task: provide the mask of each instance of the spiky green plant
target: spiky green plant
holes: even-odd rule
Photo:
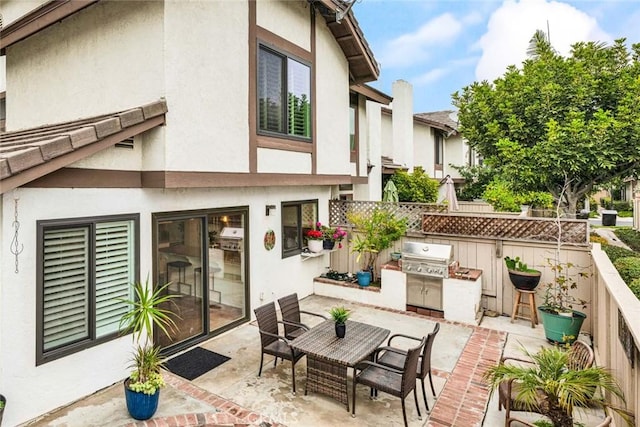
[[[518,384],[518,390],[517,399],[522,402],[528,410],[539,413],[548,417],[555,427],[573,427],[573,411],[575,407],[598,406],[602,407],[607,406],[606,402],[594,392],[600,388],[623,399],[622,391],[614,378],[605,368],[596,366],[576,370],[569,368],[569,355],[567,351],[557,347],[541,349],[538,353],[533,354],[524,351],[532,361],[532,365],[516,365],[504,363],[489,368],[484,374],[484,378],[493,391],[503,383],[513,380]]]
[[[167,294],[170,283],[154,288],[149,284],[148,279],[144,283],[138,282],[134,283],[134,299],[119,298],[118,300],[129,305],[131,309],[120,319],[120,328],[123,333],[132,333],[132,338],[139,344],[133,354],[132,362],[129,367],[133,369],[129,379],[128,386],[131,390],[151,395],[165,385],[161,374],[164,358],[161,354],[161,347],[153,345],[153,334],[155,325],[168,336],[170,331],[177,327],[172,317],[179,317],[170,310],[161,307],[161,306],[177,296]]]

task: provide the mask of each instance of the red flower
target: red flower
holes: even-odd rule
[[[308,240],[323,240],[323,234],[321,231],[317,230],[309,230],[306,234]]]

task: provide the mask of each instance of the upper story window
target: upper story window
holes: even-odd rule
[[[318,204],[317,200],[311,200],[307,201],[282,202],[282,254],[283,258],[299,254],[306,245],[305,236],[307,231],[313,229],[317,221]]]
[[[311,141],[311,69],[309,65],[260,44],[258,58],[258,129],[261,133],[281,135]]]
[[[435,131],[434,139],[435,143],[434,150],[435,165],[443,165],[444,161],[444,141],[443,134],[439,131]]]
[[[38,226],[37,330],[37,364],[44,363],[118,337],[120,319],[130,308],[117,298],[132,299],[132,284],[136,279],[138,268],[138,215],[123,216],[68,220],[38,221]]]
[[[351,93],[350,96],[349,117],[350,129],[350,149],[351,157],[350,161],[355,162],[357,158],[356,156],[357,152],[357,142],[358,122],[357,117],[358,99],[358,95],[355,93]]]

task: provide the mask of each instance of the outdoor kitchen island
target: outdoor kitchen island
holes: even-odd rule
[[[482,270],[460,267],[458,262],[453,260],[453,249],[451,245],[425,243],[421,242],[405,242],[402,253],[401,266],[402,275],[396,278],[405,283],[395,284],[406,289],[406,299],[407,309],[436,317],[443,316],[446,320],[477,325],[481,319]],[[383,286],[388,285],[383,281]]]

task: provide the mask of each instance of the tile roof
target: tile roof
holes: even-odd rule
[[[28,129],[0,133],[0,194],[25,184],[122,141],[157,126],[164,124],[167,107],[166,100],[162,99],[149,104],[119,112],[57,124]]]
[[[455,117],[455,110],[443,110],[434,112],[418,113],[414,115],[414,118],[421,120],[428,123],[433,124],[440,128],[444,130],[458,132],[459,123],[451,117]]]

